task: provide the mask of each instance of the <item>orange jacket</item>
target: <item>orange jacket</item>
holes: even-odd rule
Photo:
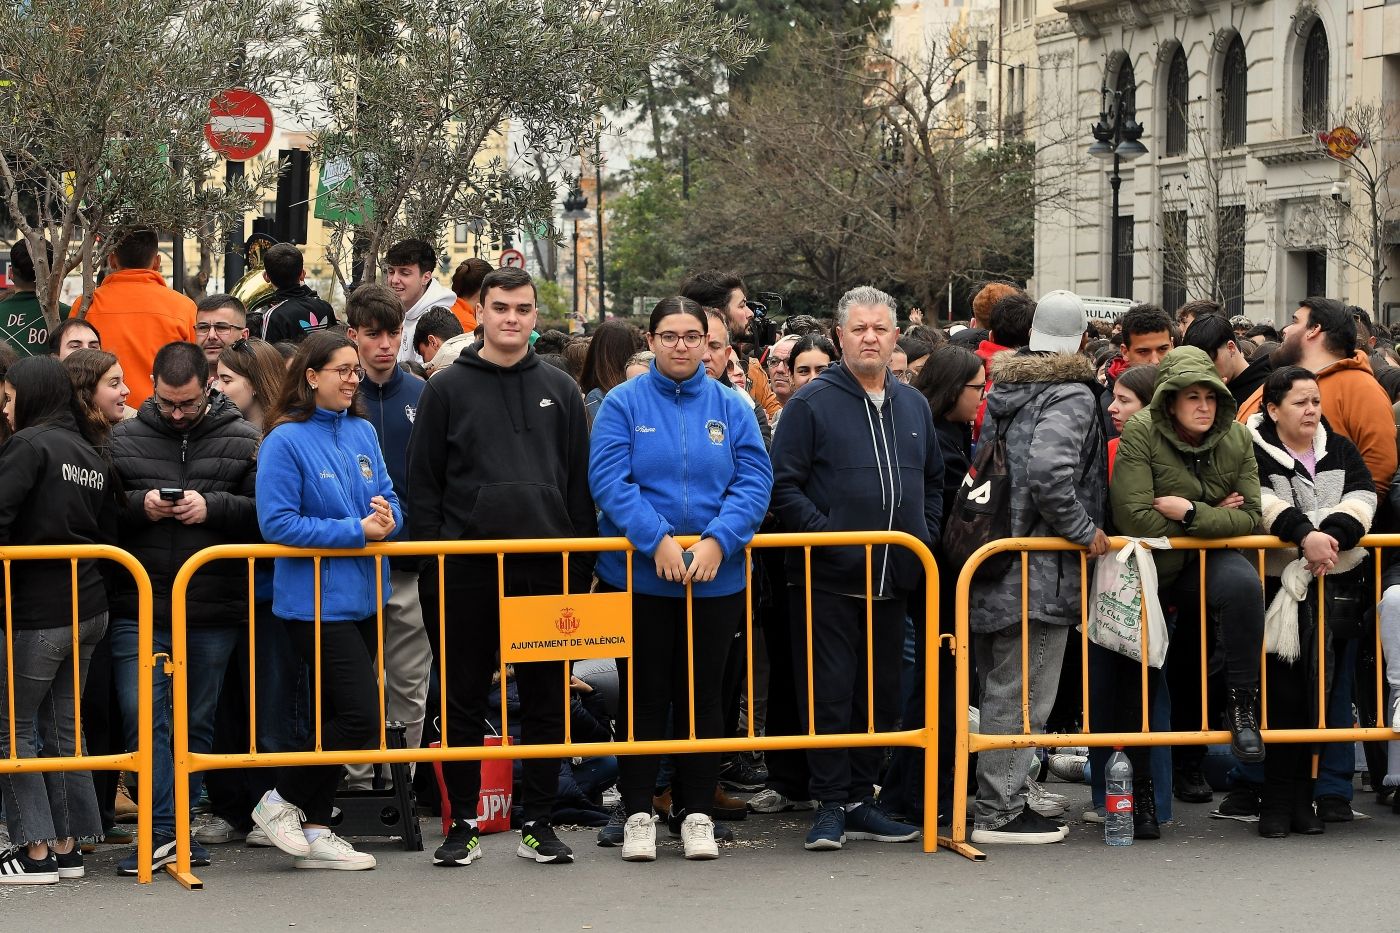
[[[1350,440],[1360,451],[1371,473],[1380,497],[1384,498],[1397,469],[1396,423],[1389,398],[1374,376],[1366,354],[1359,350],[1353,358],[1340,360],[1317,373],[1323,413],[1333,430]],[[1238,409],[1237,420],[1244,423],[1248,417],[1261,410],[1263,387],[1254,392]]]
[[[470,334],[474,332],[477,326],[475,307],[465,298],[459,296],[451,308],[452,312],[462,325],[465,333]]]
[[[163,346],[174,341],[194,341],[195,302],[169,288],[161,274],[150,269],[126,269],[110,273],[94,292],[84,316],[101,334],[103,348],[119,358],[130,393],[126,404],[134,409],[152,394],[151,372],[155,354]]]
[[[748,376],[750,385],[749,392],[755,403],[763,408],[771,420],[781,409],[781,403],[773,392],[763,367],[756,357],[750,357],[748,368]]]

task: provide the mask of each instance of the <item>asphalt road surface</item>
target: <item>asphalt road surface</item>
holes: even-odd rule
[[[1180,805],[1162,840],[1113,849],[1103,845],[1101,827],[1077,821],[1088,787],[1052,784],[1075,802],[1068,842],[1049,846],[987,846],[988,860],[978,865],[946,852],[925,856],[916,844],[850,843],[840,852],[810,853],[801,849],[806,814],[755,816],[735,825],[739,839],[714,862],[687,863],[661,826],[656,863],[623,864],[619,850],[595,847],[595,829],[560,832],[578,856],[573,866],[540,865],[515,857],[516,834],[485,837],[486,857],[463,869],[435,868],[429,854],[440,838],[434,821],[424,821],[429,852],[407,854],[386,841],[361,841],[380,861],[372,872],[299,871],[276,850],[248,850],[237,844],[211,847],[216,863],[198,871],[205,890],[188,892],[163,872],[146,888],[114,874],[120,849],[104,847],[89,857],[86,879],[37,888],[0,887],[0,929],[7,931],[307,931],[382,930],[706,931],[912,930],[1065,931],[1151,930],[1274,931],[1308,930],[1393,931],[1399,928],[1400,818],[1358,790],[1355,806],[1373,818],[1329,825],[1324,836],[1262,840],[1251,825],[1208,818],[1209,805]]]

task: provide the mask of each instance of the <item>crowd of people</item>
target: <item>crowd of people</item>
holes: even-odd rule
[[[957,568],[943,556],[944,527],[979,449],[1004,450],[1010,535],[1063,537],[1102,558],[1112,535],[1218,538],[1264,532],[1291,544],[1262,563],[1235,550],[1158,552],[1159,597],[1172,633],[1166,665],[1150,671],[1147,698],[1153,729],[1228,728],[1229,782],[1208,780],[1203,748],[1133,749],[1136,836],[1157,839],[1172,799],[1203,803],[1225,788],[1219,815],[1256,821],[1260,835],[1312,834],[1352,816],[1355,765],[1350,745],[1324,744],[1315,780],[1306,745],[1264,746],[1261,702],[1273,728],[1400,722],[1400,562],[1387,565],[1378,613],[1365,598],[1377,585],[1359,539],[1395,528],[1399,370],[1392,342],[1362,311],[1321,296],[1304,299],[1280,334],[1195,300],[1173,315],[1142,303],[1113,321],[1091,321],[1080,296],[990,283],[975,296],[973,320],[940,328],[869,285],[848,290],[827,320],[795,314],[773,334],[736,275],[700,271],[655,305],[643,327],[614,318],[584,337],[539,328],[536,286],[527,273],[469,259],[443,287],[431,245],[410,239],[387,251],[385,280],[350,292],[342,317],[305,285],[300,252],[284,243],[266,252],[273,302],[253,314],[229,294],[192,301],[165,286],[154,232],[135,228],[118,235],[105,281],[49,335],[0,344],[5,423],[0,429],[0,545],[115,543],[138,557],[154,585],[155,651],[170,652],[173,579],[193,553],[224,542],[357,549],[371,542],[626,537],[635,553],[444,558],[286,558],[256,567],[251,596],[246,561],[209,564],[188,585],[189,750],[246,750],[250,699],[260,752],[377,748],[382,718],[404,723],[408,747],[422,747],[440,725],[446,746],[482,745],[503,692],[517,708],[520,742],[562,743],[568,714],[576,738],[775,735],[923,728],[925,666],[942,664],[939,739],[949,763],[955,715],[950,657],[926,642],[924,567],[907,549],[889,546],[746,551],[756,532],[902,531],[929,545],[939,561],[938,627],[951,632]],[[554,829],[571,812],[602,813],[598,841],[631,861],[655,860],[658,815],[693,860],[713,859],[747,812],[813,811],[805,848],[836,851],[850,841],[912,842],[924,818],[921,752],[870,747],[750,754],[625,755],[617,763],[528,759],[518,767],[518,857],[567,864],[575,855]],[[59,756],[134,748],[139,723],[136,588],[125,574],[86,560],[11,564],[0,679],[0,755]],[[969,594],[976,715],[980,732],[1075,731],[1089,712],[1096,730],[1134,731],[1144,718],[1138,662],[1092,645],[1089,711],[1079,708],[1078,651],[1067,650],[1087,581],[1073,552],[1033,552],[1020,564],[978,571]],[[209,846],[240,840],[285,851],[300,869],[364,870],[376,862],[332,829],[337,793],[370,786],[373,768],[329,765],[211,773],[206,790],[212,818],[191,841],[194,865],[209,864]],[[83,842],[116,841],[114,775],[48,771],[0,776],[11,849],[0,858],[0,883],[52,883],[84,874]],[[631,592],[633,651],[601,677],[561,661],[520,663],[498,684],[499,597],[593,592]],[[1091,773],[1102,795],[1102,759],[1015,749],[978,755],[972,842],[1040,845],[1065,839],[1064,801],[1035,779],[1045,767]],[[448,825],[432,863],[462,867],[482,856],[480,762],[442,764]],[[154,671],[154,868],[176,858],[169,679]],[[33,267],[23,242],[11,252],[18,306],[32,303]],[[1375,748],[1372,772],[1400,783],[1400,755]],[[1379,664],[1391,688],[1388,709],[1367,693]],[[431,691],[444,695],[445,723],[429,723]],[[601,792],[615,781],[621,805],[601,812]],[[754,607],[754,645],[746,645],[745,606]],[[83,736],[67,713],[81,699]],[[1316,635],[1323,589],[1327,638]],[[117,870],[139,872],[134,849]]]

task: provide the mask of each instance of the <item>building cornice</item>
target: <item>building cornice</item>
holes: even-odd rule
[[[1293,164],[1324,160],[1326,156],[1314,136],[1308,134],[1249,144],[1248,149],[1250,155],[1266,166]]]

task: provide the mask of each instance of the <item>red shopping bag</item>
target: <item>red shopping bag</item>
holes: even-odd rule
[[[505,832],[511,830],[511,815],[513,784],[513,762],[510,758],[481,761],[481,783],[477,814],[479,831],[482,835]],[[444,836],[450,828],[452,816],[443,774],[441,761],[434,763],[440,796]],[[487,736],[483,743],[488,747],[499,747],[502,743],[500,736]],[[429,747],[440,747],[441,742],[432,742]]]

